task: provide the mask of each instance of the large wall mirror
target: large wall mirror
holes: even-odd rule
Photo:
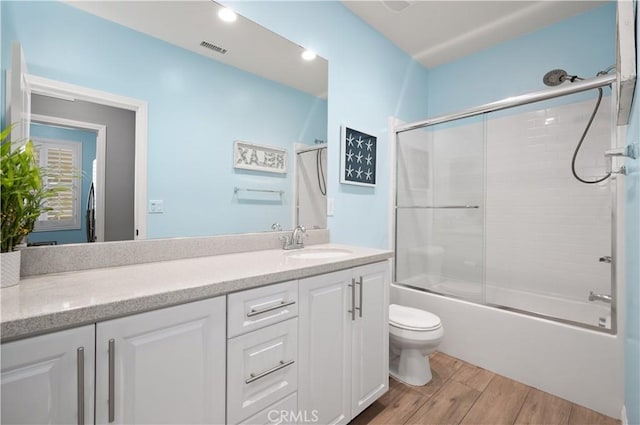
[[[52,164],[71,146],[81,146],[72,167],[82,170],[74,206],[69,209],[79,213],[61,226],[58,216],[44,217],[29,241],[67,243],[133,239],[137,237],[156,238],[215,235],[288,229],[299,223],[311,228],[326,227],[326,214],[315,207],[323,208],[326,194],[327,61],[319,57],[309,61],[302,58],[303,48],[240,16],[230,23],[218,17],[221,6],[209,0],[193,1],[29,1],[1,1],[3,82],[14,94],[9,70],[19,61],[15,46],[19,43],[26,67],[26,80],[33,83],[27,104],[31,117],[28,131],[41,152],[39,159],[43,165]],[[13,121],[5,106],[17,109],[2,96],[3,126]],[[313,212],[301,218],[299,201]],[[93,212],[97,219],[87,222],[87,211]],[[91,236],[86,227],[99,229]],[[305,196],[297,197],[301,187]]]

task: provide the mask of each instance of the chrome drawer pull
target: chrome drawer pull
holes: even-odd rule
[[[245,380],[245,383],[248,384],[267,376],[279,370],[291,365],[296,362],[293,360],[285,361],[287,362],[281,360],[279,365],[258,374],[251,373],[249,379]]]
[[[348,285],[351,289],[351,310],[348,310],[348,313],[351,313],[351,320],[354,321],[356,313],[355,300],[356,293],[355,292],[355,285],[356,283],[354,278],[352,278],[352,282]]]
[[[108,419],[109,423],[114,422],[115,418],[115,339],[110,339],[108,342]]]
[[[84,348],[80,346],[77,350],[77,421],[78,425],[85,425],[85,415],[84,392]]]
[[[248,317],[252,317],[257,315],[275,310],[292,305],[293,305],[297,302],[295,301],[282,301],[278,304],[261,309],[255,310],[257,309],[253,309],[252,308],[250,312],[245,315]]]
[[[363,313],[362,309],[363,303],[363,278],[364,277],[360,276],[359,281],[356,283],[359,284],[359,294],[360,300],[359,307],[357,308],[359,312],[359,317],[362,318]]]

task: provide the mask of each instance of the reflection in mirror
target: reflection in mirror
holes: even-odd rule
[[[89,192],[94,181],[92,177],[95,166],[95,161],[97,141],[97,133],[85,129],[60,126],[45,121],[41,123],[32,122],[30,130],[30,136],[34,146],[36,159],[42,169],[51,171],[44,173],[45,186],[65,187],[66,191],[57,194],[55,200],[47,200],[47,206],[52,209],[42,214],[40,218],[36,223],[34,231],[29,237],[29,244],[42,245],[87,242],[87,223],[77,212],[81,211],[82,206],[87,204],[89,200]],[[54,182],[48,177],[52,173],[56,173],[57,177]]]
[[[303,226],[307,229],[317,229],[326,228],[327,216],[327,193],[326,189],[327,177],[327,148],[325,143],[319,143],[313,146],[298,145],[296,151],[297,172],[296,199],[296,225]]]
[[[222,21],[216,16],[220,6],[210,1],[70,2],[46,1],[40,2],[2,1],[2,70],[11,69],[11,43],[21,43],[30,75],[82,88],[147,103],[148,115],[145,138],[140,138],[136,111],[120,109],[134,116],[134,142],[126,141],[120,130],[128,125],[109,122],[102,116],[87,117],[78,113],[86,109],[81,97],[66,97],[42,90],[32,96],[35,115],[106,126],[103,172],[98,172],[95,185],[97,241],[135,239],[137,232],[150,238],[270,231],[274,222],[290,229],[295,222],[296,199],[295,186],[297,144],[310,145],[327,139],[327,61],[321,58],[306,62],[300,57],[304,49],[242,17],[231,23]],[[281,151],[286,155],[286,173],[276,173],[264,167],[235,168],[234,141]],[[79,234],[86,234],[87,187],[80,187]],[[69,242],[46,228],[33,234],[33,242]],[[261,148],[247,153],[248,162],[268,164],[271,158]],[[325,209],[310,227],[326,226]],[[147,161],[139,168],[138,155],[146,150]],[[142,178],[146,194],[137,189]],[[69,126],[65,130],[80,132],[81,128]],[[67,133],[57,139],[71,139]],[[266,191],[238,191],[234,188]],[[117,212],[121,218],[110,219]]]

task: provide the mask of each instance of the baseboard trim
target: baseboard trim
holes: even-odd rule
[[[621,417],[620,415],[622,425],[629,425],[626,409],[626,405],[623,405],[621,411]]]

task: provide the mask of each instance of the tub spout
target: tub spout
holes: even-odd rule
[[[600,294],[596,294],[592,291],[590,291],[589,296],[589,301],[600,301],[608,303],[612,303],[612,297],[609,295]]]

